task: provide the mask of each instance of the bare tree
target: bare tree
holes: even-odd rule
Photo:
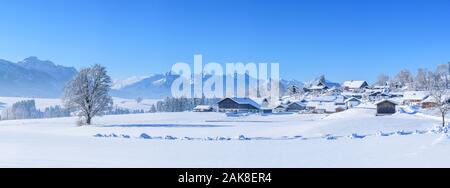
[[[108,94],[111,88],[111,78],[107,74],[106,68],[100,65],[94,65],[94,66],[87,68],[82,69],[66,86],[64,92],[64,96],[63,100],[65,105],[67,108],[79,110],[79,116],[84,117],[86,122],[90,126],[92,118],[98,115],[102,115],[102,113],[112,108],[113,103],[112,99]]]
[[[449,110],[448,99],[448,92],[446,88],[447,87],[440,86],[436,86],[438,87],[433,87],[431,91],[431,97],[433,97],[436,107],[439,111],[442,118],[442,126],[445,127],[446,123],[446,122],[445,118]]]
[[[389,80],[390,79],[388,75],[384,74],[380,74],[377,79],[377,80],[376,84],[380,86],[386,86]]]

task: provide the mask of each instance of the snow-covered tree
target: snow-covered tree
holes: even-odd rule
[[[158,111],[157,110],[154,104],[152,104],[150,111],[150,113],[154,113]]]
[[[54,106],[46,107],[43,113],[43,118],[47,118],[64,117],[69,117],[70,115],[70,110],[62,107],[58,105]]]
[[[84,118],[86,124],[90,125],[93,117],[100,115],[104,112],[112,108],[113,101],[109,94],[111,87],[111,78],[107,74],[106,68],[100,65],[94,65],[94,66],[87,68],[82,69],[72,80],[68,82],[65,88],[64,92],[64,96],[63,100],[66,107],[70,109],[74,109],[79,110],[79,115]]]
[[[429,82],[429,71],[425,69],[419,68],[421,69],[418,69],[414,82],[415,88],[421,90],[428,90]]]
[[[43,116],[42,112],[37,109],[35,105],[35,101],[33,100],[25,100],[14,103],[11,107],[10,107],[3,110],[1,116],[3,120],[22,119],[27,119],[40,118]]]
[[[385,86],[388,82],[390,79],[388,75],[384,74],[380,74],[377,78],[377,80],[376,84],[380,86]]]
[[[319,81],[323,83],[327,82],[326,81],[325,75],[321,75],[319,78]]]
[[[401,70],[395,77],[394,81],[401,86],[411,86],[414,80],[413,75],[409,70],[405,69],[403,70]]]
[[[445,85],[446,88],[449,88],[450,83],[449,80],[449,66],[446,64],[440,64],[442,65],[438,65],[436,71],[436,75],[440,78],[438,78],[440,83],[441,81],[441,84]]]
[[[449,110],[448,97],[448,91],[445,85],[435,85],[431,90],[431,97],[433,97],[433,99],[436,105],[436,107],[439,111],[440,114],[442,118],[442,125],[444,128],[446,124],[446,120],[445,119],[447,114]]]
[[[295,85],[292,85],[288,87],[288,95],[295,96],[293,95],[297,95],[301,93],[301,91],[299,87]]]
[[[142,97],[138,97],[137,96],[136,101],[138,104],[142,102],[143,100],[143,98]]]

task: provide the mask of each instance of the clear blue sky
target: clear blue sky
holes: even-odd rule
[[[61,64],[80,68],[97,62],[106,65],[114,78],[123,78],[134,75],[144,75],[167,72],[173,64],[180,61],[193,62],[193,54],[203,54],[205,62],[212,61],[223,63],[234,62],[280,62],[281,76],[290,79],[309,80],[325,73],[330,80],[341,81],[348,79],[364,79],[372,81],[382,72],[393,74],[403,68],[414,70],[420,67],[433,68],[438,64],[450,61],[450,1],[424,0],[338,0],[278,1],[260,0],[256,1],[234,0],[164,0],[158,1],[140,0],[0,0],[0,58],[17,61],[29,56],[36,56]]]

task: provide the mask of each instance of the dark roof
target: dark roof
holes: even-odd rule
[[[379,105],[379,104],[387,102],[390,103],[397,105],[398,105],[398,103],[394,101],[385,99],[386,100],[382,100],[375,103],[375,105]]]
[[[260,107],[261,109],[261,106],[253,100],[249,98],[244,98],[232,97],[230,98],[225,98],[218,102],[219,103],[227,99],[233,100],[235,102],[239,104],[245,104],[243,105],[247,104],[255,107],[259,109]]]

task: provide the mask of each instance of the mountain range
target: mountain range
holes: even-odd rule
[[[0,59],[0,96],[56,98],[62,97],[64,85],[79,72],[73,67],[67,67],[59,65],[47,60],[41,60],[36,57],[30,57],[16,63],[9,61]],[[155,74],[148,76],[136,76],[114,82],[111,92],[111,96],[126,98],[137,98],[139,97],[153,99],[159,99],[171,96],[171,86],[173,81],[180,76],[169,72],[164,74]],[[287,80],[281,79],[280,84],[280,89],[283,93],[290,85],[295,85],[301,88],[305,86],[305,83],[295,80]],[[253,78],[246,76],[246,82]],[[205,79],[209,78],[207,75]]]
[[[72,67],[67,67],[56,65],[50,61],[45,61],[41,60],[36,57],[30,57],[16,63],[0,59],[0,96],[30,97],[61,97],[64,86],[64,84],[77,74],[77,70]]]
[[[156,74],[146,77],[133,77],[120,81],[115,82],[111,95],[124,98],[136,98],[140,97],[145,98],[159,99],[164,98],[171,95],[171,88],[173,81],[180,76],[169,72],[164,74]],[[280,84],[280,90],[283,94],[289,86],[294,85],[298,86],[300,88],[304,88],[304,83],[296,80],[287,80],[281,79]],[[250,79],[256,79],[246,75],[245,77],[246,85],[248,85]],[[205,75],[203,79],[204,81],[210,78],[212,75]],[[223,80],[227,80],[224,77]]]

